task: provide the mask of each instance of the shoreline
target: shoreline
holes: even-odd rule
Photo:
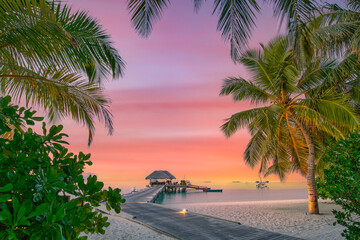
[[[308,200],[306,199],[287,199],[285,200],[263,200],[243,201],[233,201],[213,202],[196,202],[182,203],[178,203],[174,204],[170,203],[162,204],[164,203],[155,203],[162,206],[166,206],[185,205],[203,205],[201,204],[208,205],[233,205],[260,204],[267,204],[286,203],[298,203],[303,202]],[[332,204],[332,202],[325,200],[323,200],[319,199],[319,202]]]

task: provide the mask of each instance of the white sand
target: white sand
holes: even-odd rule
[[[132,220],[132,216],[129,215],[122,212],[119,214],[115,214],[113,211],[111,216],[105,215],[109,217],[108,222],[110,222],[110,226],[107,228],[105,228],[105,235],[97,234],[91,234],[87,235],[89,240],[141,240],[145,239],[156,240],[173,240],[174,238],[168,236],[154,230],[136,221]]]
[[[339,225],[333,226],[335,219],[331,211],[334,209],[340,210],[340,207],[332,203],[321,201],[319,206],[321,215],[311,215],[307,214],[307,200],[282,200],[280,201],[246,202],[212,203],[193,203],[172,205],[167,205],[163,206],[179,209],[186,209],[190,212],[203,214],[238,222],[242,224],[271,231],[277,232],[305,239],[328,240],[333,240],[342,239],[341,234],[343,227]]]

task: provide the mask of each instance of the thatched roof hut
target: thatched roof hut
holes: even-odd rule
[[[155,171],[151,173],[151,174],[146,177],[146,180],[157,179],[176,179],[176,177],[167,171],[161,170],[157,170],[159,171]]]

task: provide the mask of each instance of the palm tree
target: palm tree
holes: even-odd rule
[[[341,55],[345,53],[358,53],[360,49],[360,39],[359,37],[360,25],[359,21],[360,17],[360,3],[356,0],[345,0],[344,3],[347,4],[347,8],[343,8],[336,4],[326,4],[320,8],[322,9],[321,14],[320,14],[310,19],[310,20],[307,24],[312,29],[308,37],[311,43],[313,48],[326,54],[337,55]]]
[[[221,127],[227,137],[233,135],[239,128],[247,127],[252,137],[244,153],[244,161],[252,167],[260,163],[260,171],[269,174],[277,174],[283,180],[287,173],[297,171],[306,176],[309,200],[309,213],[314,214],[319,214],[315,176],[316,163],[322,153],[324,139],[331,137],[336,138],[342,137],[349,131],[358,127],[360,123],[350,104],[350,98],[347,92],[339,93],[333,88],[324,88],[327,80],[336,77],[337,62],[321,59],[302,65],[296,64],[295,51],[292,44],[287,38],[280,37],[270,42],[267,46],[262,45],[260,50],[250,50],[241,55],[240,61],[251,72],[252,80],[247,80],[240,77],[236,78],[232,77],[225,80],[220,95],[232,95],[235,101],[247,100],[260,107],[250,109],[232,115]]]
[[[255,27],[256,13],[260,12],[260,8],[256,0],[213,0],[213,14],[217,14],[219,18],[217,26],[217,30],[221,32],[221,34],[225,41],[230,43],[231,50],[230,51],[232,59],[236,62],[240,56],[241,51],[246,47],[251,36],[252,30]],[[300,54],[306,46],[302,42],[298,43],[298,40],[303,36],[307,35],[306,24],[314,15],[319,10],[315,0],[270,0],[274,7],[274,16],[281,19],[281,23],[285,23],[290,33],[292,33],[292,41],[297,47],[297,52]],[[145,37],[149,36],[153,28],[153,24],[161,18],[162,13],[170,4],[170,0],[127,0],[133,26],[140,36]],[[193,0],[195,11],[198,11],[201,6],[206,0]]]
[[[0,6],[0,89],[3,95],[9,94],[16,100],[24,99],[27,104],[33,104],[43,107],[51,121],[70,116],[75,120],[87,126],[89,130],[89,144],[91,143],[94,131],[94,117],[104,120],[110,134],[113,130],[111,113],[108,108],[110,101],[104,94],[100,85],[102,80],[111,74],[114,79],[123,74],[124,63],[106,33],[96,19],[91,17],[84,11],[73,11],[69,6],[54,2],[50,3],[44,0],[1,0]]]
[[[306,37],[309,51],[306,54],[313,56],[318,56],[336,58],[341,59],[341,64],[339,64],[336,70],[338,77],[334,78],[327,82],[326,87],[335,87],[339,93],[340,92],[346,91],[350,93],[353,106],[360,115],[360,83],[359,79],[360,73],[360,64],[359,60],[360,46],[360,39],[359,35],[360,31],[360,5],[358,1],[354,0],[346,0],[347,8],[343,8],[336,4],[327,4],[322,7],[322,13],[310,19],[310,20],[307,24],[308,33]]]

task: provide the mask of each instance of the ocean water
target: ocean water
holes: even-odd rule
[[[157,203],[167,205],[167,204],[186,203],[197,203],[220,202],[233,202],[256,201],[285,200],[302,199],[307,199],[307,190],[302,188],[297,188],[295,189],[271,189],[267,190],[245,189],[223,189],[223,192],[205,192],[193,190],[189,190],[188,192],[172,193],[162,193],[157,200]]]

